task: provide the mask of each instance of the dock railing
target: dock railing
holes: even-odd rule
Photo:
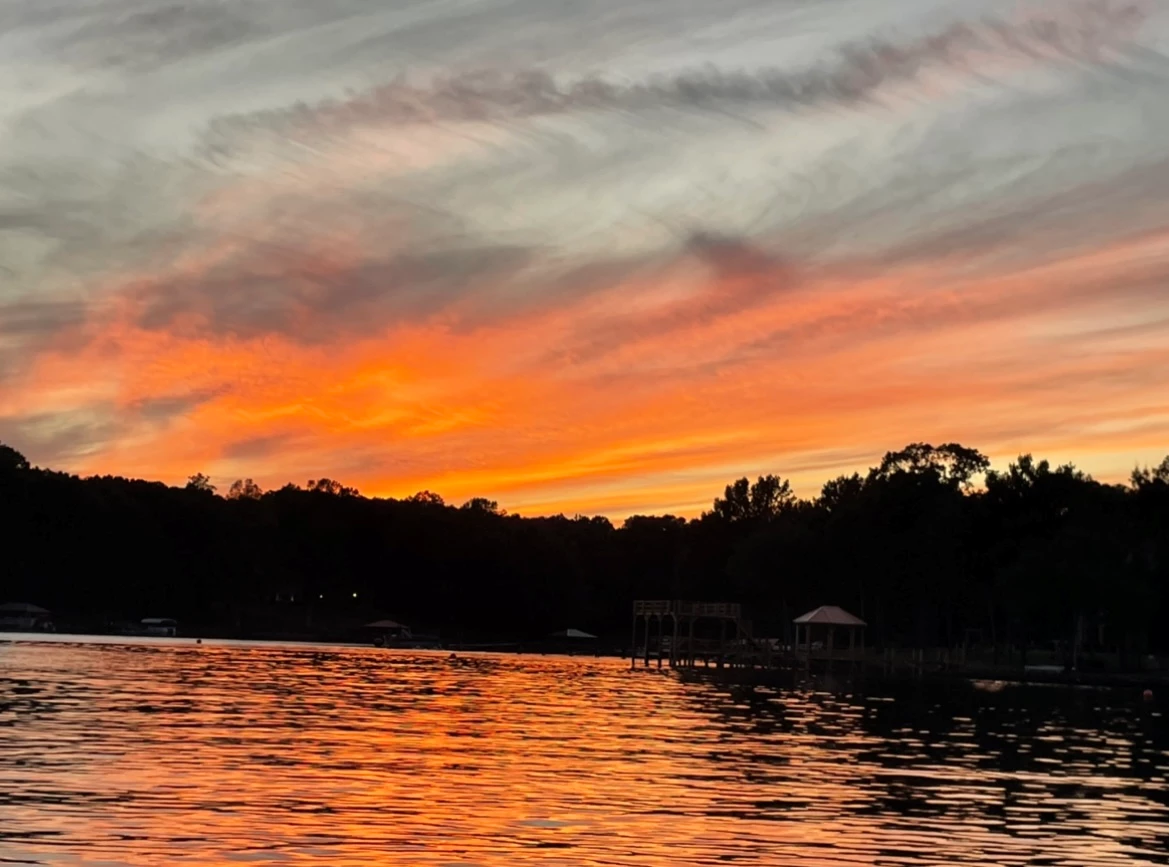
[[[736,620],[742,617],[742,609],[740,603],[716,602],[696,602],[684,600],[636,600],[633,604],[633,616],[672,616],[698,618],[723,618]]]

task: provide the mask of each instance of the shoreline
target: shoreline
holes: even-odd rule
[[[516,642],[509,643],[461,644],[438,647],[378,647],[370,643],[325,639],[268,638],[264,637],[235,638],[212,636],[162,636],[61,632],[16,632],[0,631],[0,644],[86,644],[170,647],[276,647],[356,649],[379,653],[403,653],[448,656],[452,654],[478,654],[528,656],[569,656],[573,657],[624,660],[628,658],[614,652],[586,651],[575,652],[550,648],[542,651],[531,646],[522,647]]]
[[[677,668],[636,665],[627,669],[632,673],[675,673],[684,681],[763,686],[826,681],[854,685],[882,682],[937,684],[951,683],[967,685],[990,692],[1020,687],[1120,689],[1169,688],[1169,674],[1161,671],[1077,672],[1024,672],[1016,668],[926,671],[919,673],[883,671],[876,666],[832,671],[796,668]],[[465,654],[469,655],[546,657],[550,656],[605,660],[627,664],[629,657],[612,650],[538,649],[518,642],[470,643],[440,647],[377,647],[372,644],[329,639],[190,636],[171,637],[86,633],[0,632],[0,644],[62,644],[158,647],[162,648],[231,647],[361,650],[371,653],[410,654],[443,657]]]

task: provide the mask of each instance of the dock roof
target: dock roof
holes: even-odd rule
[[[0,604],[0,614],[46,615],[50,613],[47,609],[30,603],[24,603],[11,602]]]

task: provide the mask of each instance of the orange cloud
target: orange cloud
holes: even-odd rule
[[[285,333],[215,336],[183,320],[205,312],[184,310],[164,330],[143,325],[134,280],[96,315],[78,349],[42,352],[19,385],[0,396],[0,418],[106,413],[117,431],[70,462],[69,470],[142,476],[180,483],[193,471],[209,472],[220,484],[248,475],[267,487],[329,474],[372,494],[401,496],[426,487],[454,501],[485,494],[520,512],[697,512],[736,475],[776,471],[790,476],[805,496],[834,474],[866,467],[885,450],[915,439],[956,439],[1005,459],[1022,450],[1079,459],[1087,470],[1117,479],[1169,441],[1169,306],[1154,285],[1169,273],[1166,239],[1157,234],[1016,273],[976,275],[946,259],[875,274],[848,268],[698,266],[689,257],[645,275],[475,324],[447,312],[384,325],[350,339],[306,344]],[[337,240],[333,257],[311,265],[341,281],[362,252]],[[177,272],[201,275],[221,261],[214,250],[206,260],[176,262]],[[1115,321],[1143,327],[1141,340],[1109,329]]]

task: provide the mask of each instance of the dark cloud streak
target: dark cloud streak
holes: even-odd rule
[[[327,248],[292,250],[259,242],[202,272],[161,276],[138,282],[127,289],[140,327],[150,330],[165,330],[197,336],[253,338],[275,333],[303,343],[321,343],[340,338],[373,334],[395,321],[417,320],[443,310],[449,302],[471,288],[515,277],[533,255],[530,250],[508,247],[457,249],[392,253],[382,256],[370,251],[355,261],[338,261]]]
[[[1073,5],[1066,17],[1033,18],[1017,24],[1000,21],[953,25],[940,32],[903,43],[872,41],[845,46],[836,58],[803,71],[772,70],[737,72],[708,68],[639,83],[619,84],[597,76],[564,84],[539,68],[516,72],[490,70],[440,77],[424,86],[397,80],[356,98],[223,118],[213,126],[214,137],[219,146],[244,129],[257,126],[292,137],[316,135],[324,130],[336,133],[363,124],[418,124],[448,122],[503,123],[528,118],[594,111],[642,112],[662,108],[724,112],[751,106],[784,109],[863,102],[889,84],[912,81],[929,68],[987,77],[986,66],[996,59],[1020,58],[1108,66],[1106,51],[1121,53],[1136,49],[1130,38],[1145,16],[1136,3],[1097,2]]]

